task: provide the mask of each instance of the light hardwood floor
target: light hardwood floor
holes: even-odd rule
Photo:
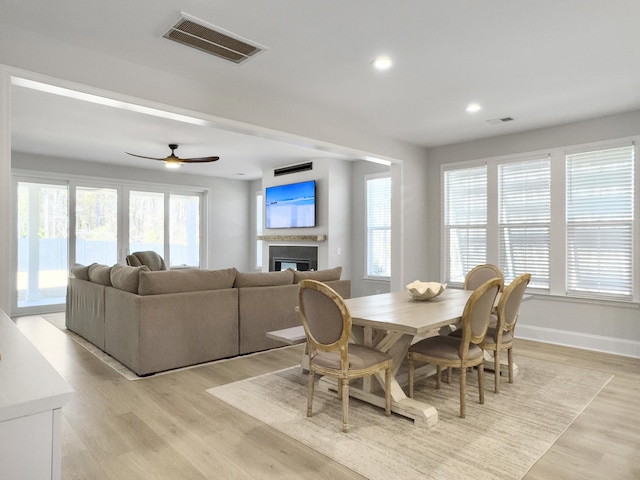
[[[363,477],[205,393],[205,389],[299,364],[302,346],[290,347],[133,381],[126,380],[41,317],[26,317],[15,320],[18,326],[75,389],[73,400],[63,408],[62,478],[100,480],[175,479],[359,479]],[[597,479],[640,479],[640,360],[527,341],[518,340],[514,348],[515,357],[527,356],[609,372],[616,375],[524,478],[528,480]]]

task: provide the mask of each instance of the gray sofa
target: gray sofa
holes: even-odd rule
[[[296,311],[298,282],[304,278],[312,278],[325,282],[346,298],[350,297],[350,280],[340,280],[341,267],[313,272],[300,272],[289,270],[280,272],[242,273],[233,268],[218,270],[179,270],[151,271],[145,266],[136,267],[120,265],[109,266],[94,264],[88,266],[76,265],[71,269],[66,302],[66,327],[86,339],[123,364],[140,376],[210,361],[269,349],[283,345],[266,337],[266,332],[300,325]]]

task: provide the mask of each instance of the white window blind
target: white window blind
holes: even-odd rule
[[[550,197],[550,160],[547,156],[543,158],[500,164],[498,168],[499,204],[499,251],[500,267],[505,276],[506,284],[522,273],[532,273],[531,287],[549,289],[550,231],[551,212]]]
[[[444,210],[447,256],[447,274],[449,282],[458,283],[463,283],[466,273],[478,264],[486,263],[487,186],[487,171],[486,164],[478,167],[450,170],[444,171]]]
[[[597,298],[611,298],[631,301],[633,293],[633,262],[634,150],[633,146],[566,155],[567,174],[567,291],[569,295]]]
[[[367,178],[366,183],[367,221],[367,276],[376,277],[391,277],[391,180],[390,176]]]

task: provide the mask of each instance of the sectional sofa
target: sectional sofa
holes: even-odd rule
[[[311,272],[286,271],[257,273],[241,273],[234,268],[217,270],[181,270],[149,271],[146,266],[135,267],[120,265],[110,266],[93,264],[88,266],[76,265],[71,269],[66,304],[66,327],[86,339],[123,364],[140,376],[229,357],[270,349],[282,345],[266,336],[267,332],[299,325],[300,321],[296,312],[298,282],[305,278],[312,278],[327,283],[345,298],[350,298],[350,280],[341,280],[341,267]]]

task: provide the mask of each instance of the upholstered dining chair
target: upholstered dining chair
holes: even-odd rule
[[[349,381],[384,371],[385,397],[385,415],[390,416],[391,396],[391,378],[392,360],[390,355],[365,346],[349,343],[352,325],[351,315],[342,297],[334,290],[325,284],[314,280],[306,279],[299,282],[299,311],[306,335],[309,356],[308,383],[307,416],[312,417],[315,373],[337,378],[338,394],[342,401],[343,432],[349,432]]]
[[[525,273],[515,278],[504,290],[500,298],[497,308],[497,320],[495,324],[490,324],[484,340],[480,346],[485,350],[493,351],[494,355],[495,393],[499,393],[500,377],[500,352],[507,349],[509,376],[509,383],[513,383],[513,361],[512,352],[515,326],[518,319],[520,307],[523,296],[531,278],[531,274]]]
[[[492,264],[481,264],[483,265],[478,265],[472,269],[466,274],[463,289],[466,290],[474,290],[479,286],[486,282],[487,280],[495,278],[501,278],[504,284],[504,274],[498,267]],[[499,290],[502,291],[503,287]]]
[[[140,266],[145,265],[152,271],[167,270],[167,268],[163,258],[159,254],[154,251],[138,251],[140,252],[135,252],[127,256],[126,259],[127,265],[132,266]]]
[[[504,274],[498,267],[492,264],[481,264],[473,268],[466,274],[463,289],[466,290],[474,290],[488,280],[495,278],[501,279],[502,283],[499,291],[502,291],[504,287]],[[450,367],[447,372],[447,382],[450,383],[452,374],[452,368]],[[459,330],[455,330],[450,334],[457,337],[460,337],[462,332]],[[494,313],[497,311],[494,308]]]
[[[480,345],[484,340],[491,318],[491,312],[502,282],[500,278],[492,278],[476,288],[467,301],[462,317],[461,337],[451,336],[435,336],[420,341],[410,347],[408,353],[409,377],[409,397],[413,398],[414,390],[414,371],[416,362],[426,363],[436,365],[436,389],[441,387],[441,371],[442,367],[460,368],[460,417],[464,418],[466,414],[466,382],[467,368],[477,366],[478,372],[479,404],[484,404],[484,352]]]

